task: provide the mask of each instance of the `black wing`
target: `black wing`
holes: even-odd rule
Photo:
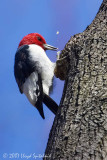
[[[28,50],[29,46],[27,45],[25,45],[21,47],[17,50],[15,57],[14,72],[15,78],[19,88],[20,92],[23,93],[22,88],[22,86],[25,81],[29,76],[31,73],[35,71],[35,64],[32,60],[32,63],[29,59],[29,52]]]
[[[31,74],[32,73],[36,71],[36,65],[37,61],[36,63],[30,60],[29,57],[29,52],[28,50],[29,46],[27,45],[25,45],[21,47],[17,50],[15,57],[14,72],[15,78],[19,88],[20,92],[23,93],[22,89],[22,85],[24,84],[26,80]],[[35,83],[36,88],[33,92],[35,96],[35,103],[34,105],[38,110],[43,119],[45,118],[44,116],[43,107],[43,103],[42,105],[43,99],[43,93],[42,82],[41,77],[38,73],[37,71],[36,73],[38,77],[38,81],[37,82],[35,78],[35,80],[36,81],[31,83]]]

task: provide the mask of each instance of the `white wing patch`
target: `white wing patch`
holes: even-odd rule
[[[37,85],[38,78],[38,74],[35,72],[33,72],[26,80],[24,84],[23,85],[23,92],[27,97],[29,101],[30,101],[33,106],[35,106],[35,104],[37,101],[38,97],[40,94],[40,89],[38,83]]]

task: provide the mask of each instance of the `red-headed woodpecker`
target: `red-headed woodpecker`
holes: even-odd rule
[[[15,78],[19,88],[20,92],[25,94],[28,99],[32,105],[36,107],[38,110],[43,119],[46,117],[44,117],[43,106],[43,102],[55,115],[59,106],[54,102],[54,100],[49,97],[50,89],[51,89],[53,85],[53,81],[54,73],[55,63],[51,62],[49,58],[47,56],[45,52],[45,50],[57,50],[57,48],[52,46],[48,45],[45,40],[40,34],[36,33],[32,33],[27,35],[20,41],[15,57],[14,72]]]

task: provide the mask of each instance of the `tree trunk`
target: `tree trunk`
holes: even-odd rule
[[[87,27],[85,31],[72,37],[65,47],[60,56],[61,60],[57,61],[55,72],[56,76],[61,79],[65,79],[65,84],[63,93],[61,101],[58,112],[56,116],[50,133],[48,142],[45,154],[44,160],[107,160],[107,42],[106,44],[107,36],[107,0],[103,0],[103,2],[99,10],[99,11],[91,25]]]

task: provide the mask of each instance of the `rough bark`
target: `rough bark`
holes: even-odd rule
[[[99,10],[99,11],[91,25],[87,27],[85,31],[72,37],[66,45],[64,49],[61,54],[60,58],[64,58],[64,60],[58,62],[55,71],[55,75],[61,79],[65,79],[65,84],[63,93],[61,101],[58,112],[56,116],[50,133],[48,142],[45,154],[44,160],[107,160],[107,42],[106,44],[107,36],[107,0],[104,0]]]

